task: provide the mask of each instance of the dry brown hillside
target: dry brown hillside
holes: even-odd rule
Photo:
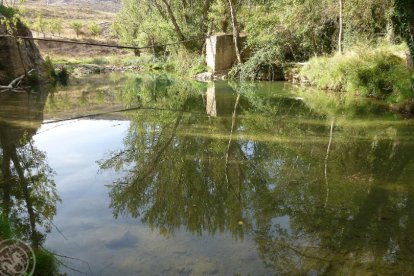
[[[120,2],[115,0],[104,1],[94,0],[90,1],[84,0],[44,0],[42,1],[25,1],[23,8],[24,18],[32,30],[34,37],[59,38],[65,38],[92,41],[97,41],[107,43],[118,43],[111,31],[111,26],[117,12],[121,6]],[[54,57],[62,57],[67,56],[69,57],[111,55],[116,54],[124,54],[128,52],[108,48],[56,43],[52,42],[40,42],[38,44],[43,55],[48,55]],[[56,20],[60,20],[62,27],[60,34],[52,31],[50,25],[53,25]],[[90,25],[97,24],[102,31],[97,35],[92,35]],[[73,22],[77,22],[81,24],[81,29],[77,35],[72,26]],[[40,19],[44,22],[45,28],[41,31],[38,23]]]
[[[101,0],[42,0],[40,1],[37,0],[33,1],[26,1],[25,5],[30,5],[47,6],[54,7],[52,6],[67,7],[77,7],[90,10],[97,11],[115,13],[120,9],[121,5],[121,1],[113,0],[99,1]]]

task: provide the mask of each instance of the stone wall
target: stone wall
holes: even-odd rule
[[[45,74],[44,62],[36,45],[33,40],[20,40],[19,43],[12,37],[0,37],[0,85],[7,85],[14,79],[24,74],[32,69],[36,69],[41,77]],[[18,21],[15,26],[13,26],[16,36],[32,37],[32,33],[25,25]],[[9,34],[4,22],[0,26],[0,35],[6,35]]]
[[[234,65],[237,60],[235,50],[232,34],[219,34],[208,37],[206,41],[206,63],[209,68],[213,73],[227,71]],[[245,36],[239,36],[239,44],[240,50],[244,48]],[[241,57],[246,59],[246,53]]]

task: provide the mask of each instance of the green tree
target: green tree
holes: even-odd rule
[[[95,22],[93,22],[88,26],[90,34],[94,37],[98,36],[100,35],[102,31],[102,27],[101,27]]]
[[[48,20],[48,28],[53,35],[56,35],[61,36],[61,34],[63,27],[63,23],[62,19],[52,19]]]
[[[402,37],[406,41],[409,48],[411,59],[414,57],[414,2],[407,0],[395,0],[395,14],[397,21],[397,25]],[[412,64],[412,59],[411,62]]]
[[[76,21],[72,21],[70,24],[70,28],[75,32],[77,38],[78,36],[79,38],[79,36],[82,32],[83,24],[80,22]]]
[[[43,34],[43,37],[46,37],[46,32],[48,29],[49,25],[47,20],[45,19],[44,19],[43,15],[39,13],[36,18],[33,24],[33,28],[38,32],[39,32]]]
[[[184,1],[172,0],[154,0],[150,1],[144,0],[135,1],[133,0],[124,0],[122,9],[118,15],[114,27],[116,33],[123,39],[130,43],[143,44],[149,45],[154,44],[159,44],[176,39],[181,41],[204,36],[209,24],[207,19],[208,11],[212,2],[211,0]],[[200,41],[194,41],[183,44],[188,49],[200,49],[203,44],[202,38]]]

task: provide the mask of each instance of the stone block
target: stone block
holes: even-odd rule
[[[208,37],[206,41],[206,63],[210,70],[214,73],[218,72],[227,71],[235,64],[237,60],[233,40],[233,34],[219,34]],[[239,49],[241,50],[244,48],[245,36],[239,36]]]

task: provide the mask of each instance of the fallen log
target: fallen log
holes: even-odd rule
[[[36,69],[31,69],[28,73],[20,76],[12,81],[9,85],[5,86],[0,86],[0,93],[8,91],[17,89],[20,85],[23,79],[28,75],[32,74],[35,70]]]

